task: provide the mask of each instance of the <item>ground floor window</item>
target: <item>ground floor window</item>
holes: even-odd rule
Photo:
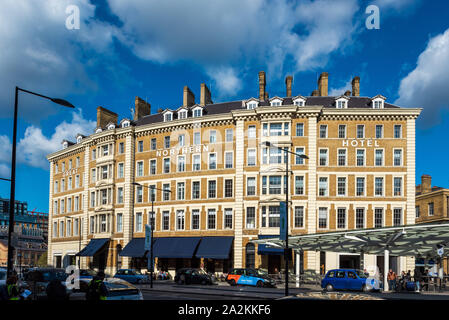
[[[255,266],[255,247],[253,243],[248,243],[246,246],[246,268],[254,268]]]

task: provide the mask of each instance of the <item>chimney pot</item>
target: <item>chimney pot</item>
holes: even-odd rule
[[[261,101],[265,100],[266,94],[266,90],[265,92],[266,86],[266,78],[265,73],[264,71],[260,71],[259,74],[259,101]]]
[[[351,91],[350,90],[346,90],[348,91],[345,91],[344,95],[346,96],[350,96],[351,95]]]
[[[116,124],[118,120],[118,115],[115,113],[107,109],[100,106],[98,107],[97,108],[97,128],[102,128],[106,127],[107,124],[111,122]]]
[[[207,104],[212,104],[213,102],[211,98],[211,94],[209,88],[207,87],[205,83],[201,83],[201,87],[200,104],[201,106],[205,106]]]
[[[421,191],[424,195],[424,193],[428,193],[432,191],[431,185],[431,181],[432,179],[430,175],[427,175],[425,174],[421,176]]]
[[[360,78],[359,76],[355,76],[352,81],[352,95],[355,96],[360,96]]]
[[[132,120],[136,121],[141,118],[143,117],[151,114],[151,106],[149,103],[137,96],[135,98],[135,106],[134,119]]]
[[[311,96],[318,96],[319,94],[318,90],[313,90],[311,94]]]
[[[183,95],[183,106],[185,107],[189,107],[194,105],[195,103],[195,97],[193,93],[189,88],[188,86],[184,86]]]
[[[318,95],[321,96],[327,96],[328,94],[328,73],[326,72],[322,72],[318,80]]]
[[[285,80],[286,86],[286,97],[291,97],[292,95],[292,87],[293,77],[291,76],[287,76]]]

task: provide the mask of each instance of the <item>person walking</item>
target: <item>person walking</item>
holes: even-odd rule
[[[106,285],[105,287],[104,281],[105,275],[103,271],[99,271],[96,276],[94,276],[92,280],[89,283],[88,288],[86,294],[86,300],[94,301],[105,300],[106,300],[107,292]]]
[[[420,289],[420,284],[422,280],[422,275],[418,267],[415,267],[414,272],[415,290],[415,292],[420,292],[421,288]]]
[[[18,279],[16,275],[12,275],[7,279],[6,284],[6,286],[8,298],[10,300],[20,300],[20,294],[17,284]]]
[[[396,288],[396,276],[395,271],[394,273],[392,269],[390,269],[387,275],[388,284],[389,286],[389,290],[395,290]]]

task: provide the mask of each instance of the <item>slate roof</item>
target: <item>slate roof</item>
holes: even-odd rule
[[[228,113],[234,110],[239,110],[247,108],[242,100],[211,104],[204,106],[202,115],[210,115]],[[322,106],[325,108],[336,108],[335,99],[338,97],[324,96],[307,96],[305,106]],[[368,97],[359,97],[349,96],[348,108],[363,108],[372,109],[372,98]],[[154,123],[163,122],[163,116],[161,112],[143,117],[136,121],[136,126],[140,126]],[[285,97],[281,105],[293,105],[293,99],[290,97]],[[388,109],[391,108],[398,108],[400,107],[384,102],[384,108]],[[270,105],[269,101],[261,101],[258,106],[268,106]],[[175,113],[176,110],[171,110]]]

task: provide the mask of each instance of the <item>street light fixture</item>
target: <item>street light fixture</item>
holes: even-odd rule
[[[15,202],[15,183],[16,161],[16,151],[17,129],[18,107],[18,95],[19,91],[27,93],[47,99],[57,104],[67,107],[71,108],[75,108],[71,103],[63,99],[53,98],[23,89],[16,86],[15,89],[15,99],[14,114],[13,137],[12,150],[11,173],[10,179],[1,179],[11,181],[10,202],[10,212],[8,234],[8,247],[7,270],[7,274],[8,276],[12,274],[13,264],[13,249],[11,241],[14,224]]]
[[[290,151],[288,148],[279,147],[268,141],[266,141],[260,144],[269,148],[275,148],[281,150],[285,152],[285,157],[286,171],[285,169],[286,177],[286,185],[285,190],[286,198],[285,202],[286,206],[286,212],[287,216],[286,221],[286,238],[284,251],[285,267],[285,296],[289,295],[288,281],[289,259],[288,237],[289,223],[288,225],[289,209],[288,207],[289,203],[288,192],[289,180],[288,159],[287,153],[289,153],[304,159],[310,159],[304,154],[298,154]]]
[[[132,184],[134,185],[148,188],[152,190],[151,194],[152,210],[150,219],[151,227],[151,239],[150,256],[151,268],[150,272],[151,276],[150,279],[150,288],[153,288],[153,274],[154,270],[153,259],[153,232],[155,223],[153,223],[153,218],[155,221],[154,204],[155,197],[153,197],[153,192],[154,190],[158,190],[164,192],[170,192],[171,194],[171,190],[167,189],[162,189],[158,188],[153,185],[148,186],[133,182]]]

